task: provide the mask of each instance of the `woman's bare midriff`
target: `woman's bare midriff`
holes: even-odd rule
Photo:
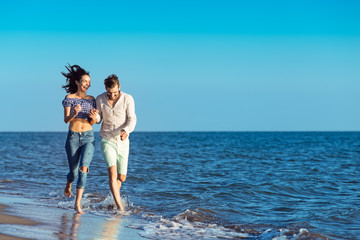
[[[70,131],[79,132],[83,132],[87,131],[92,130],[92,127],[88,120],[76,118],[70,122],[69,129]]]

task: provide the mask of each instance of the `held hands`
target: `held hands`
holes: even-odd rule
[[[126,132],[127,131],[122,130],[120,136],[121,140],[124,141],[128,136]]]
[[[92,108],[89,113],[89,117],[95,121],[96,123],[96,117],[98,113],[98,112],[99,111],[94,108]]]

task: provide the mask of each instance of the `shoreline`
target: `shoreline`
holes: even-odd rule
[[[11,208],[10,206],[0,203],[0,224],[22,225],[31,226],[37,225],[41,224],[41,223],[34,221],[18,216],[12,214],[5,209]],[[29,239],[27,238],[22,238],[12,235],[4,234],[0,232],[0,238],[6,240],[12,240]]]
[[[26,225],[31,226],[41,224],[41,223],[24,218],[23,217],[14,215],[10,213],[6,210],[4,209],[11,208],[10,206],[0,203],[0,224],[9,224],[22,225]]]
[[[88,212],[82,215],[78,214],[74,211],[69,209],[50,205],[40,200],[30,199],[23,196],[11,196],[0,192],[0,239],[8,240],[51,239],[57,238],[72,239],[80,238],[89,239],[95,238],[102,239],[145,239],[140,234],[141,230],[129,227],[137,220],[130,216],[113,214],[99,214],[96,212]]]

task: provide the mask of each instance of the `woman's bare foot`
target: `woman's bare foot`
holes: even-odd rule
[[[64,191],[64,195],[70,198],[71,196],[71,187],[72,183],[67,181]]]
[[[84,213],[82,210],[80,205],[75,205],[74,207],[77,212],[77,213],[81,214],[85,214]]]

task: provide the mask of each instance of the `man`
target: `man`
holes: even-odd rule
[[[107,77],[104,82],[106,91],[96,98],[96,105],[98,112],[97,119],[97,123],[102,122],[100,133],[101,141],[101,148],[104,159],[106,163],[108,172],[110,189],[118,209],[124,211],[122,204],[121,205],[120,192],[121,184],[125,182],[127,173],[129,149],[129,134],[134,130],[136,123],[135,106],[133,97],[130,95],[120,91],[120,84],[117,76],[113,74]]]

